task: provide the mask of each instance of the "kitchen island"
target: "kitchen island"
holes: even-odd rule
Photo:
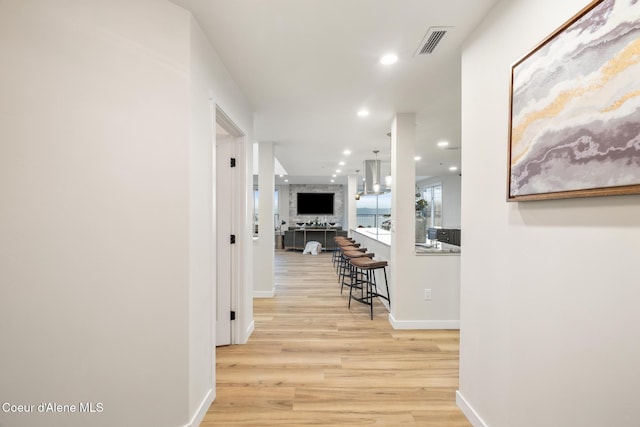
[[[461,252],[460,247],[443,243],[419,244],[411,251],[401,252],[392,248],[392,235],[390,231],[376,228],[357,228],[351,230],[351,237],[375,255],[373,259],[388,261],[387,274],[389,284],[391,303],[389,321],[395,329],[459,329],[459,320],[460,256]],[[410,281],[405,280],[401,283],[394,283],[393,276],[394,262],[397,257],[405,257],[403,264],[408,265]],[[384,283],[384,277],[375,276],[378,283]],[[379,299],[383,304],[387,305],[385,300]]]

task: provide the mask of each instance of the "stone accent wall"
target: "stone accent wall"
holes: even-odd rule
[[[289,187],[289,227],[296,227],[296,223],[301,222],[307,223],[315,221],[317,216],[319,222],[325,222],[343,225],[345,212],[344,185],[308,184],[291,184]],[[334,193],[334,215],[297,215],[297,193]]]

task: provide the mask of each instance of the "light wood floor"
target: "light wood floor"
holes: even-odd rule
[[[326,253],[316,256],[292,252],[277,251],[275,268],[276,298],[254,300],[255,331],[246,345],[222,347],[217,349],[217,396],[201,427],[262,426],[440,426],[465,427],[470,425],[455,404],[455,394],[458,384],[458,365],[459,331],[393,330],[388,322],[388,311],[378,301],[374,307],[374,319],[370,321],[368,306],[355,302],[347,309],[348,289],[341,295],[335,272],[331,266],[331,255]]]

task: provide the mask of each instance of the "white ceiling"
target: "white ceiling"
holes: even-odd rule
[[[342,176],[363,169],[362,160],[374,158],[373,150],[379,150],[384,167],[390,158],[390,126],[395,113],[416,113],[417,153],[423,159],[417,163],[417,176],[434,176],[450,174],[449,166],[460,166],[460,45],[496,0],[172,0],[192,12],[224,63],[254,109],[254,141],[273,141],[278,160],[288,173],[290,182],[303,182],[313,176],[314,182],[329,177],[340,167]],[[431,26],[451,27],[432,55],[414,55]],[[380,56],[390,52],[396,53],[400,61],[390,66],[379,64]],[[435,144],[446,139],[454,149],[443,150]],[[363,108],[371,112],[367,118],[357,117],[356,112]],[[349,157],[341,153],[346,149],[353,151]],[[347,162],[345,166],[337,166],[340,160]]]

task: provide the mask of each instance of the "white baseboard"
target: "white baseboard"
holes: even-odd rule
[[[213,389],[210,389],[203,400],[195,413],[192,417],[189,423],[183,427],[198,427],[203,420],[209,408],[213,402],[215,398],[215,394]]]
[[[253,320],[252,319],[249,325],[245,330],[240,330],[242,329],[238,328],[237,333],[238,335],[240,334],[244,334],[241,336],[237,336],[236,338],[232,340],[232,344],[235,345],[245,345],[253,332],[255,327],[255,321]]]
[[[457,405],[469,421],[474,427],[489,427],[481,418],[459,391],[458,389],[456,392],[456,403]]]
[[[256,298],[273,298],[275,294],[275,289],[270,290],[272,291],[253,291],[253,297]]]
[[[389,316],[389,322],[394,329],[460,329],[460,320],[427,320],[405,321],[399,321],[394,318],[390,313]]]
[[[253,319],[250,324],[245,333],[245,338],[244,343],[246,343],[252,334],[255,328],[255,322]]]

